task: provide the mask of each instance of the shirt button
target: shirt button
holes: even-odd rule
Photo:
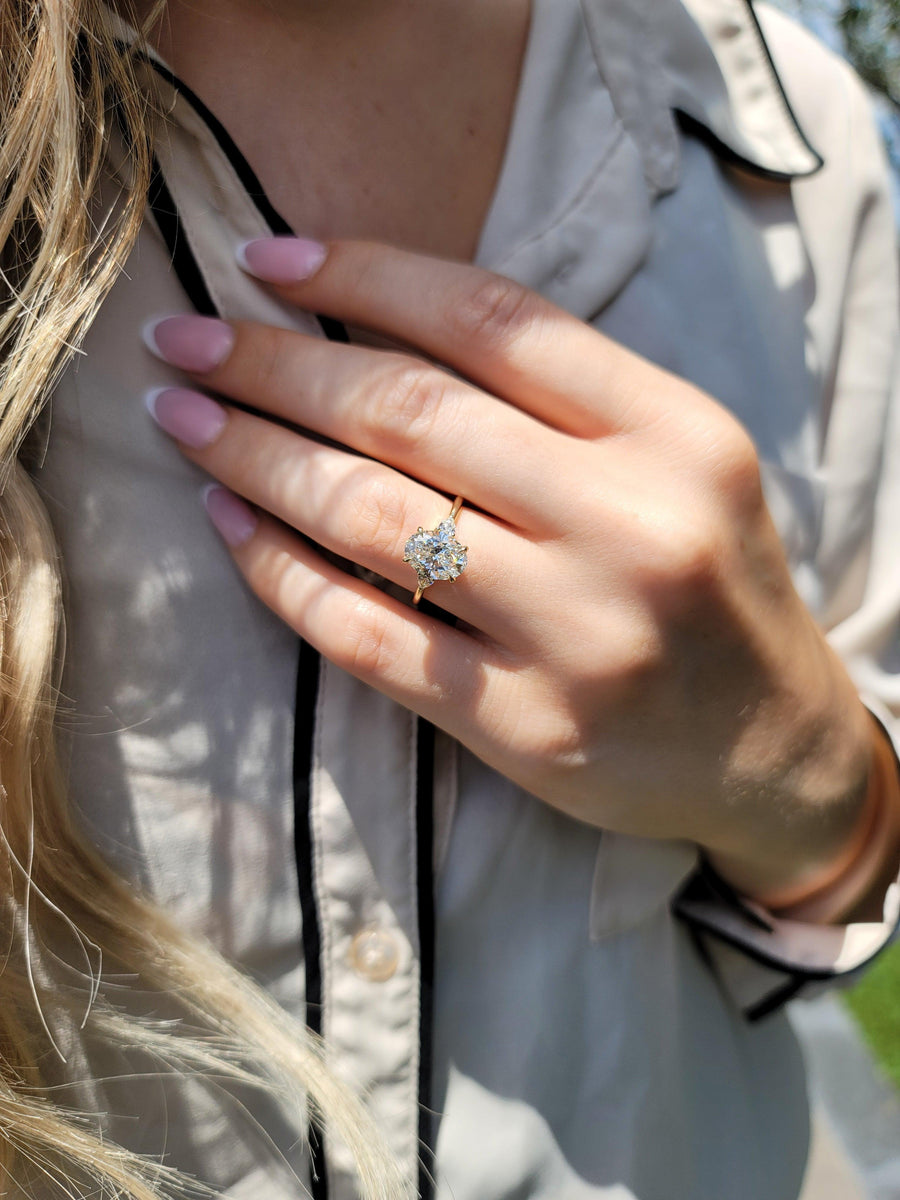
[[[359,976],[372,982],[382,982],[391,978],[396,972],[399,961],[399,949],[395,937],[387,930],[369,927],[356,934],[350,945],[349,958],[350,965]]]

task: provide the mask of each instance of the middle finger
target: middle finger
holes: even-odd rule
[[[552,505],[551,470],[555,479],[572,439],[520,410],[411,355],[323,341],[280,328],[249,322],[224,323],[192,315],[165,319],[154,330],[153,341],[165,358],[219,393],[358,450],[440,490],[465,496],[470,502],[516,526],[543,532],[555,525]],[[210,370],[198,371],[191,340],[215,340],[230,349]]]

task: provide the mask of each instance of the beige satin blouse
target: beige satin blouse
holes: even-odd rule
[[[126,268],[54,397],[45,458],[34,474],[59,535],[68,577],[67,728],[73,801],[106,854],[127,874],[325,1035],[337,1069],[366,1090],[380,1127],[424,1195],[456,1200],[793,1200],[806,1155],[807,1113],[801,1058],[779,1004],[801,985],[853,969],[882,945],[897,922],[897,887],[886,898],[883,924],[821,929],[770,921],[711,886],[691,845],[614,836],[578,825],[543,805],[390,702],[318,658],[247,591],[202,510],[202,476],[148,420],[143,392],[179,378],[142,349],[139,331],[150,317],[191,307],[324,333],[315,320],[280,306],[235,266],[235,245],[281,225],[225,132],[161,67],[146,67],[147,81],[172,109],[159,154],[162,187]],[[745,0],[536,0],[511,137],[476,261],[525,283],[625,344],[695,382],[734,410],[756,438],[769,500],[802,596],[828,630],[871,708],[895,734],[900,710],[900,406],[891,400],[898,344],[894,233],[882,152],[863,91],[848,69],[785,18],[759,6],[766,42]],[[354,1197],[353,1168],[326,1129],[315,1180],[302,1138],[252,1096],[224,1097],[192,1079],[96,1083],[111,1136],[196,1174],[228,1198]]]

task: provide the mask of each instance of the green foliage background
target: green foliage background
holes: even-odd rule
[[[859,73],[870,85],[884,96],[892,108],[895,116],[900,113],[900,0],[855,0],[855,2],[841,4],[836,15],[836,26],[843,40],[846,53]]]
[[[800,0],[798,7],[803,17],[815,16],[816,9],[823,18],[831,18],[844,46],[845,53],[866,83],[884,96],[896,114],[900,113],[900,0],[853,0],[852,4],[825,4],[820,0]]]
[[[879,115],[898,185],[900,188],[900,0],[773,0],[777,5],[809,26],[826,41],[845,55],[875,94]]]
[[[900,943],[893,945],[879,957],[862,980],[847,996],[847,1003],[858,1022],[865,1038],[888,1078],[900,1089]]]
[[[828,41],[842,49],[863,79],[886,99],[895,112],[900,112],[900,0],[775,0],[776,4],[797,17]]]

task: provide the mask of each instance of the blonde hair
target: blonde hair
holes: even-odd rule
[[[113,1194],[149,1200],[198,1187],[172,1169],[109,1143],[107,1131],[52,1100],[61,1056],[68,1058],[70,1075],[86,1041],[142,1052],[167,1068],[263,1088],[302,1123],[307,1107],[324,1118],[355,1156],[363,1197],[386,1200],[410,1194],[360,1102],[326,1068],[321,1049],[302,1027],[208,946],[189,937],[113,872],[79,832],[70,815],[55,733],[64,645],[60,562],[47,512],[20,457],[54,382],[70,359],[126,259],[142,222],[153,157],[147,104],[136,82],[131,52],[117,45],[106,26],[101,0],[0,0],[0,227],[2,307],[0,314],[0,903],[4,916],[0,970],[0,1183],[4,1191],[57,1188],[61,1195]],[[133,179],[98,229],[92,207],[114,121],[124,130]],[[163,993],[180,1008],[175,1024],[128,1014],[119,999],[142,989]],[[158,0],[150,20],[157,19],[165,0]]]

